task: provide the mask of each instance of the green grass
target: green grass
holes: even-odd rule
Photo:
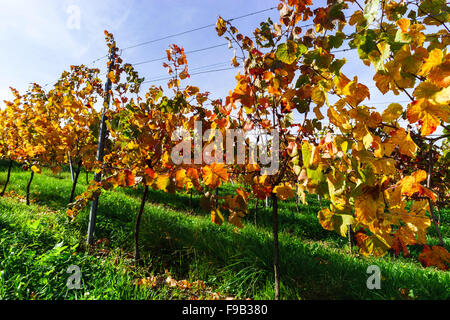
[[[0,283],[0,299],[7,299],[134,299],[158,298],[152,292],[139,289],[132,285],[133,275],[120,266],[113,265],[112,260],[102,260],[83,252],[78,252],[79,246],[78,241],[79,233],[66,223],[63,215],[52,212],[46,212],[34,205],[30,207],[10,200],[0,199],[0,268],[1,272]],[[66,282],[69,275],[66,271],[70,265],[77,265],[82,269],[83,291],[67,290]]]
[[[271,217],[270,209],[260,208],[257,215],[257,226],[254,225],[254,202],[245,221],[246,228],[239,231],[227,224],[220,227],[211,223],[208,215],[199,208],[199,195],[193,196],[193,208],[189,208],[189,194],[174,195],[151,190],[142,223],[141,244],[146,263],[141,267],[134,265],[128,254],[133,251],[133,236],[134,220],[140,204],[141,188],[119,190],[103,193],[100,202],[96,237],[110,239],[109,255],[99,256],[97,252],[88,253],[84,245],[88,219],[88,210],[83,211],[71,225],[67,220],[65,212],[71,188],[70,173],[64,172],[56,176],[45,170],[41,175],[36,176],[32,186],[32,198],[37,202],[29,207],[13,199],[0,199],[0,299],[160,299],[182,299],[182,293],[166,288],[152,289],[133,285],[135,279],[169,271],[176,279],[201,280],[216,291],[239,298],[272,299],[274,295],[273,284]],[[395,258],[391,255],[381,259],[367,259],[349,255],[346,239],[323,229],[317,221],[317,212],[320,207],[316,199],[310,197],[309,206],[300,205],[298,214],[294,202],[280,203],[280,242],[282,293],[282,299],[405,299],[400,290],[409,288],[411,296],[417,299],[450,299],[450,274],[432,268],[424,269],[416,260],[421,247],[411,248],[412,258]],[[77,265],[81,268],[83,283],[82,290],[66,290],[67,268],[71,265]],[[373,264],[379,265],[382,273],[382,290],[367,290],[367,267]],[[8,188],[23,196],[29,174],[15,168]],[[441,228],[447,248],[450,243],[449,225],[450,210],[442,210]],[[77,194],[86,189],[84,176],[81,174]],[[223,186],[219,194],[232,194],[232,186]],[[433,243],[438,242],[431,227],[428,239]],[[0,173],[0,184],[5,180],[6,173]]]

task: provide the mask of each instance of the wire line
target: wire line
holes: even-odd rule
[[[236,69],[233,67],[228,67],[230,68],[226,68],[211,70],[200,72],[190,74],[190,76],[194,76],[204,74],[213,73],[218,72],[231,70]],[[167,78],[151,79],[142,83],[143,84],[150,83],[167,80],[173,79],[175,77],[165,77]]]
[[[179,36],[198,31],[216,26],[215,22],[214,24],[210,24],[200,27],[173,34],[165,36],[159,38],[144,42],[138,44],[123,48],[122,51],[124,51],[135,48],[143,46],[171,38]],[[229,19],[228,21],[233,21],[241,19],[258,14],[270,11],[275,9],[278,7],[272,7],[270,8],[254,12],[240,16]]]

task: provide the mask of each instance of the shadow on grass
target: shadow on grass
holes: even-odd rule
[[[280,240],[281,272],[284,285],[284,297],[290,299],[380,299],[400,298],[400,288],[414,287],[414,291],[419,297],[432,299],[447,298],[448,294],[445,279],[450,280],[448,274],[419,269],[405,264],[401,273],[397,272],[399,267],[383,260],[363,260],[324,248],[317,244],[307,244],[282,234]],[[231,226],[218,227],[198,218],[185,217],[167,210],[150,209],[146,211],[143,225],[142,238],[145,249],[150,252],[155,248],[163,248],[173,250],[191,249],[209,259],[210,268],[201,276],[206,277],[212,272],[222,276],[225,283],[233,279],[238,282],[234,284],[235,293],[262,299],[272,299],[272,261],[273,245],[270,233],[258,231],[251,227],[246,228],[238,233],[234,232]],[[383,290],[373,291],[367,289],[367,267],[375,263],[380,266],[384,279],[382,283]],[[250,269],[250,276],[244,277],[238,275],[245,269]],[[254,277],[258,277],[256,283]]]
[[[267,209],[258,219],[258,228],[249,226],[237,233],[231,225],[218,227],[202,216],[200,209],[197,217],[185,215],[163,206],[153,205],[146,208],[141,231],[141,244],[151,263],[159,259],[161,268],[170,267],[181,276],[191,276],[221,284],[223,290],[242,298],[269,299],[273,298],[272,269],[272,259],[273,245],[270,231],[271,222]],[[400,288],[413,289],[416,296],[423,299],[448,299],[450,278],[447,273],[424,270],[416,265],[386,259],[370,260],[366,261],[317,244],[306,243],[287,234],[281,234],[280,241],[282,286],[283,298],[290,299],[381,299],[401,298]],[[134,221],[139,205],[140,190],[137,188],[104,193],[100,201],[96,238],[110,238],[112,246],[132,251]],[[42,202],[52,201],[54,206],[65,207],[67,203],[66,196],[71,184],[63,181],[41,176],[37,178],[34,185]],[[280,219],[282,224],[291,225],[300,225],[314,217],[313,211],[298,215],[295,211],[295,205],[289,204],[280,208]],[[155,191],[151,195],[152,201],[170,203],[174,209],[186,210],[190,195],[172,195]],[[381,268],[383,277],[382,290],[368,291],[366,284],[367,278],[366,269],[371,264],[376,264]],[[88,210],[84,210],[76,220],[77,226],[84,234],[87,228]],[[28,178],[24,175],[15,175],[15,182],[21,186]]]

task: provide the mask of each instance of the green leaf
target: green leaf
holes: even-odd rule
[[[308,112],[309,110],[309,101],[307,100],[301,100],[297,97],[296,96],[293,100],[293,101],[296,105],[296,108],[298,112],[302,114]]]
[[[342,32],[339,31],[334,35],[329,36],[328,41],[328,45],[330,46],[330,50],[332,48],[338,48],[342,46],[344,39],[345,41],[346,35]]]
[[[320,166],[316,169],[310,169],[306,164],[310,163],[312,155],[312,151],[310,147],[307,143],[304,143],[302,147],[302,157],[304,166],[306,169],[308,178],[321,187],[322,189],[327,188],[326,177],[323,171],[323,170],[322,166]]]
[[[276,54],[277,59],[287,64],[291,64],[295,62],[296,61],[298,56],[297,52],[298,50],[298,46],[294,41],[290,40],[286,41],[288,42],[282,44],[278,46]]]
[[[296,88],[301,88],[302,86],[310,83],[310,77],[306,75],[303,75],[299,77],[296,83]]]
[[[330,65],[330,69],[336,76],[340,75],[342,67],[345,65],[346,61],[346,59],[344,58],[342,59],[334,60],[332,64]]]
[[[378,36],[373,30],[369,29],[364,35],[360,35],[358,39],[357,46],[359,47],[358,50],[361,59],[366,59],[371,52],[375,50],[377,50],[377,46]]]
[[[301,44],[298,44],[297,51],[297,58],[299,58],[303,55],[308,51],[308,49],[305,45]]]
[[[421,11],[421,15],[423,13],[427,13],[433,15],[437,15],[441,13],[441,9],[444,9],[446,5],[445,6],[446,1],[444,0],[423,0],[425,1],[421,1],[421,3],[419,7]]]

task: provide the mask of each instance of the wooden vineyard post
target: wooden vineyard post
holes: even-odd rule
[[[141,263],[141,257],[139,247],[139,235],[140,225],[143,213],[144,213],[145,205],[148,196],[149,188],[147,185],[145,185],[141,203],[141,206],[138,214],[136,219],[134,236],[135,246],[135,262],[137,263]]]
[[[70,169],[72,181],[73,183],[75,179],[73,164],[73,161],[69,150],[68,155],[68,157]]]
[[[353,235],[352,226],[350,225],[347,226],[348,230],[348,237],[349,249],[351,256],[353,253]]]
[[[278,218],[278,199],[276,194],[272,194],[273,208],[273,226],[274,248],[274,259],[273,264],[274,268],[275,294],[275,300],[280,300],[280,279],[279,260],[280,256],[279,251],[279,246],[278,229],[279,225]]]
[[[103,108],[100,127],[99,138],[97,153],[97,161],[101,163],[104,157],[104,150],[105,142],[107,135],[106,116],[106,112],[109,107],[110,103],[110,92],[112,87],[112,83],[108,76],[107,77],[107,81],[105,85],[105,95]],[[89,220],[87,240],[88,245],[92,245],[94,241],[95,228],[98,208],[99,197],[97,195],[92,202],[90,211]],[[111,72],[114,66],[114,53],[110,48],[110,53],[108,71],[108,75]],[[101,172],[95,174],[94,180],[98,183],[101,182],[102,176]]]

